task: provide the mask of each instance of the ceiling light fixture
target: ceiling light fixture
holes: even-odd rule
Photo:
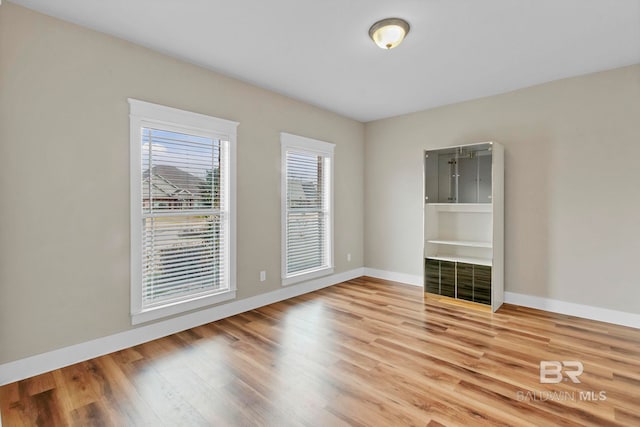
[[[407,21],[399,18],[387,18],[374,23],[369,30],[369,35],[374,42],[382,49],[391,49],[397,46],[402,42],[409,31],[410,27]]]

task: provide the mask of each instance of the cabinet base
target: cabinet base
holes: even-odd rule
[[[433,300],[461,307],[473,309],[479,311],[490,313],[492,313],[491,306],[483,304],[454,298],[431,293],[425,291],[425,299]]]

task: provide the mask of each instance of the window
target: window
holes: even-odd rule
[[[282,270],[283,286],[333,273],[333,193],[332,166],[334,145],[329,143],[289,134],[281,133],[282,157]]]
[[[237,123],[140,101],[129,99],[131,134],[131,311],[133,324],[151,320],[235,298],[235,144]]]

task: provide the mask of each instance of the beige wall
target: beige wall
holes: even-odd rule
[[[130,329],[129,300],[129,126],[127,97],[130,97],[238,121],[238,299],[280,288],[280,151],[279,132],[284,131],[335,143],[335,247],[336,273],[363,266],[363,124],[147,50],[141,47],[6,3],[0,7],[0,364],[13,360]],[[259,270],[267,270],[267,282],[259,283]],[[346,262],[346,253],[352,253],[351,263]]]
[[[505,287],[507,291],[640,314],[640,276],[638,266],[640,254],[640,65],[580,77],[570,78],[509,93],[368,123],[365,128],[365,265],[370,268],[421,276],[422,234],[422,154],[423,149],[493,140],[505,145]]]

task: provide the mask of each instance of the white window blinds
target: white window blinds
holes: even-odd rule
[[[226,208],[225,191],[225,146],[229,141],[194,135],[144,127],[142,131],[142,198],[143,214],[142,269],[143,275],[142,304],[145,308],[183,297],[227,289],[228,285],[225,254]]]
[[[135,324],[235,297],[234,226],[234,183],[235,123],[197,114],[131,99],[132,155],[132,314]]]
[[[282,134],[283,154],[283,277],[285,285],[331,272],[332,264],[332,172],[333,144],[326,143],[288,134]]]

